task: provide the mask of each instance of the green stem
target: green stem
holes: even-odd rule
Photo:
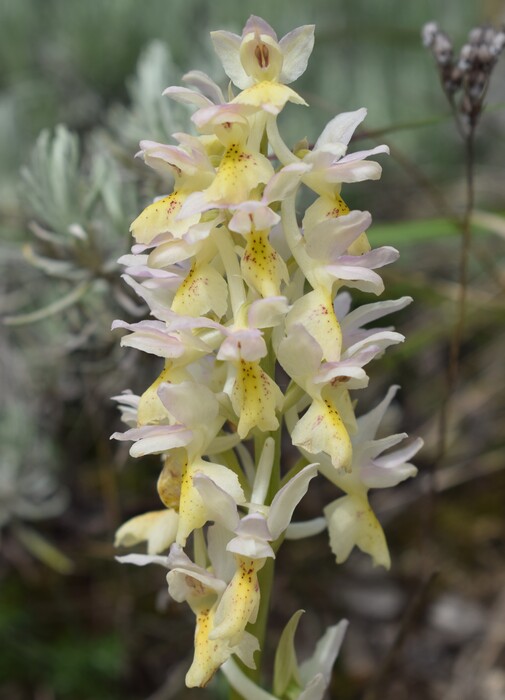
[[[260,648],[255,657],[256,663],[256,669],[253,670],[247,669],[249,677],[256,682],[260,683],[262,668],[262,659],[263,655],[271,596],[273,585],[275,560],[269,557],[264,566],[258,574],[258,579],[261,592],[261,597],[258,615],[256,621],[251,627],[250,632],[257,638]]]
[[[284,166],[294,163],[299,163],[300,161],[285,144],[278,130],[276,117],[272,115],[267,120],[267,133],[270,144],[277,158],[283,166]]]

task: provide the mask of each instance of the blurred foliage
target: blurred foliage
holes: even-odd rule
[[[442,95],[431,57],[422,49],[418,31],[425,22],[434,18],[461,44],[471,26],[484,22],[503,22],[503,4],[495,0],[452,0],[445,2],[292,0],[243,2],[96,0],[88,3],[64,0],[0,0],[0,311],[11,323],[0,325],[0,372],[3,405],[0,409],[0,648],[0,698],[7,700],[114,700],[225,697],[219,678],[208,690],[194,693],[180,690],[192,643],[188,616],[165,599],[163,573],[124,570],[113,562],[112,532],[127,517],[155,507],[152,485],[157,471],[154,463],[130,466],[124,446],[110,445],[108,437],[119,422],[109,397],[123,390],[144,388],[158,369],[132,352],[123,352],[109,325],[114,318],[136,319],[144,313],[121,282],[117,258],[130,248],[129,222],[167,184],[133,158],[140,138],[166,141],[187,123],[186,109],[160,96],[164,87],[179,83],[184,71],[201,67],[227,87],[211,47],[207,32],[220,27],[239,32],[251,11],[266,18],[280,35],[303,23],[316,23],[316,45],[308,70],[296,87],[313,107],[283,114],[283,133],[314,139],[333,114],[366,106],[370,112],[355,148],[386,141],[393,150],[381,182],[355,186],[348,205],[372,210],[376,223],[371,232],[373,245],[397,245],[402,259],[384,276],[389,296],[412,295],[416,302],[394,321],[408,341],[382,360],[361,400],[364,411],[392,381],[402,384],[400,414],[390,420],[426,440],[419,479],[378,504],[393,551],[393,574],[373,574],[358,556],[336,571],[324,537],[282,554],[273,619],[281,630],[301,597],[313,603],[301,627],[307,651],[323,626],[346,614],[352,621],[334,694],[342,700],[361,697],[389,648],[409,600],[427,569],[441,572],[403,651],[395,660],[388,698],[437,700],[456,686],[458,670],[474,644],[487,648],[504,580],[503,515],[503,398],[504,244],[503,169],[505,61],[496,67],[476,145],[476,204],[461,376],[454,403],[447,464],[431,480],[430,469],[436,450],[437,421],[458,288],[459,217],[464,205],[463,149]],[[456,603],[484,621],[468,632],[446,622]],[[437,494],[436,506],[425,495],[433,483]],[[310,493],[302,513],[311,516]],[[491,687],[484,700],[500,698]]]

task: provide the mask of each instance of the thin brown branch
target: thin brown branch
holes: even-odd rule
[[[408,604],[406,609],[402,617],[401,622],[394,640],[389,650],[383,660],[374,678],[365,693],[362,700],[381,700],[387,696],[386,691],[390,676],[394,668],[404,643],[409,634],[412,630],[419,614],[423,608],[432,584],[438,573],[437,571],[431,571],[422,581]]]

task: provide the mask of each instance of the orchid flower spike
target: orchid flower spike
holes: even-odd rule
[[[116,546],[147,548],[147,553],[132,552],[118,559],[141,566],[152,563],[165,568],[171,600],[187,603],[195,618],[194,653],[185,681],[188,687],[205,687],[220,667],[235,691],[248,700],[323,700],[348,622],[330,625],[306,662],[298,664],[293,640],[301,611],[295,612],[282,634],[274,667],[272,693],[259,687],[242,670],[260,663],[278,549],[288,540],[312,536],[326,529],[336,562],[342,564],[356,547],[372,557],[374,564],[389,566],[390,558],[385,535],[369,500],[369,490],[394,486],[417,472],[410,460],[421,447],[420,439],[405,443],[406,435],[378,436],[379,425],[397,389],[391,388],[382,402],[368,413],[356,408],[356,392],[369,385],[369,364],[405,338],[392,328],[366,325],[408,305],[411,297],[353,305],[352,290],[379,296],[386,286],[380,272],[399,256],[390,245],[373,249],[368,234],[373,222],[369,211],[349,208],[344,199],[348,185],[381,177],[381,166],[372,156],[389,153],[385,144],[355,152],[348,148],[354,132],[367,116],[364,107],[332,118],[311,149],[305,139],[294,146],[286,144],[279,130],[278,115],[286,107],[308,104],[290,85],[304,72],[314,44],[314,26],[298,27],[280,39],[267,21],[251,15],[240,34],[217,30],[210,36],[230,83],[227,97],[213,79],[197,69],[185,74],[182,85],[166,88],[164,95],[191,107],[191,133],[176,132],[170,144],[141,140],[139,157],[160,176],[163,190],[132,222],[133,250],[119,260],[125,267],[124,280],[147,308],[150,315],[139,321],[114,321],[122,345],[157,358],[150,382],[139,395],[125,393],[116,398],[127,429],[113,433],[116,440],[130,442],[130,456],[159,458],[160,468],[149,512],[133,514],[116,532]],[[319,472],[339,492],[326,507],[310,499],[313,518],[294,521],[295,511]]]

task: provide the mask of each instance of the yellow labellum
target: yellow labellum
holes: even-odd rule
[[[155,202],[147,207],[133,222],[129,228],[137,243],[148,244],[159,234],[168,232],[177,238],[186,233],[189,227],[197,223],[200,218],[200,214],[195,214],[180,220],[176,218],[183,203],[189,193],[183,190],[175,190],[169,195]]]
[[[323,352],[322,359],[331,362],[340,360],[342,341],[342,332],[334,311],[331,293],[326,289],[319,287],[303,297],[295,303],[288,317],[288,324],[295,323],[300,323],[319,344]]]
[[[209,265],[198,265],[195,261],[189,272],[179,287],[175,295],[170,309],[179,315],[196,317],[203,316],[212,310],[219,319],[225,314],[227,307],[228,289],[225,281],[218,271]]]
[[[246,245],[241,262],[241,270],[248,285],[253,287],[263,298],[280,295],[280,285],[282,280],[288,281],[288,271],[284,261],[270,243],[268,239],[268,231],[253,231],[246,236]]]
[[[260,569],[264,566],[266,559],[250,559],[236,554],[237,570],[223,595],[218,608],[215,620],[215,627],[211,634],[211,639],[227,639],[233,645],[239,642],[247,624],[256,620],[260,599],[260,591],[257,574]]]
[[[226,150],[222,158],[216,175],[211,185],[205,192],[206,199],[210,202],[220,202],[226,204],[237,204],[247,200],[252,190],[260,183],[267,183],[274,174],[273,166],[263,155],[247,151],[238,143],[232,143]]]
[[[187,673],[185,680],[187,687],[204,687],[212,678],[217,670],[227,659],[230,655],[230,648],[227,640],[219,640],[209,639],[209,634],[213,627],[215,609],[212,607],[204,607],[196,612],[196,624],[194,640],[194,658],[191,666]]]
[[[276,409],[280,408],[283,398],[282,392],[272,379],[263,371],[258,362],[240,360],[237,370],[237,375],[231,398],[234,410],[239,417],[237,432],[243,440],[252,428],[257,427],[264,432],[278,429],[279,424],[276,414]]]
[[[337,410],[329,399],[316,398],[308,410],[295,426],[292,435],[292,443],[315,455],[321,452],[328,454],[335,468],[350,471],[352,459],[352,447],[350,438],[347,430]]]
[[[245,104],[260,108],[265,104],[279,113],[288,101],[306,106],[308,106],[304,99],[299,95],[294,90],[283,84],[271,81],[261,81],[245,89],[232,100],[233,103]]]

